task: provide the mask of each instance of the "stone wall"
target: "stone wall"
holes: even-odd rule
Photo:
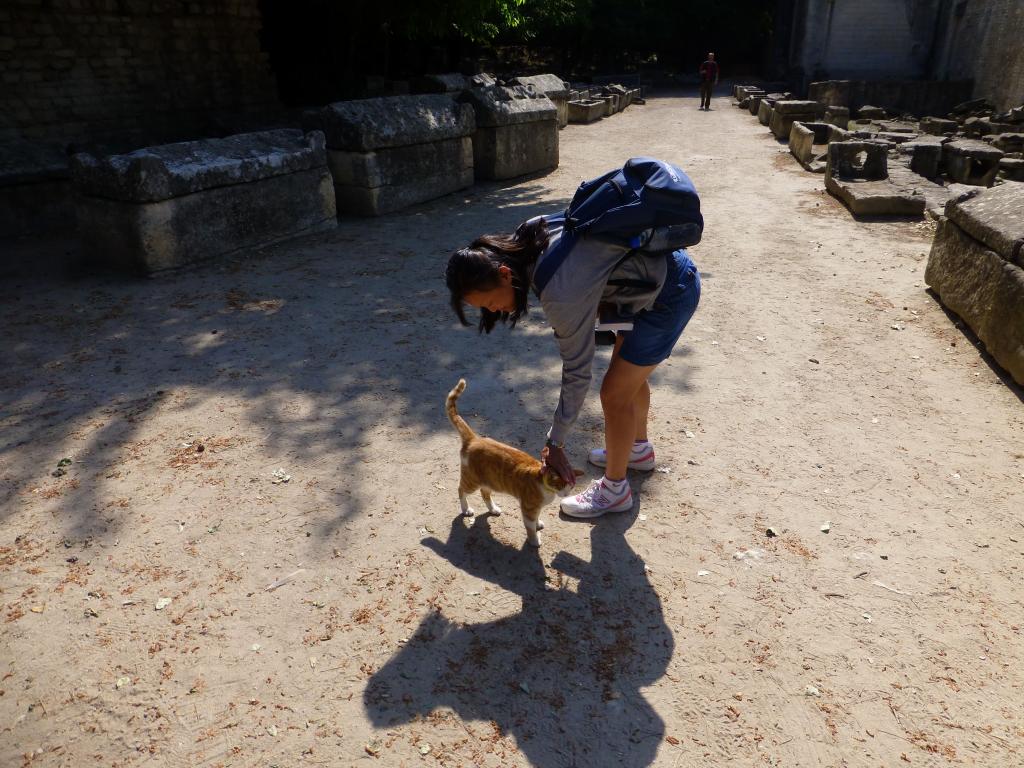
[[[811,81],[836,80],[911,80],[974,81],[973,97],[990,99],[1000,110],[1024,103],[1024,0],[779,0],[780,7],[793,13],[789,36],[788,71],[793,86],[802,93]],[[787,31],[778,29],[775,34],[785,38]]]
[[[973,88],[971,80],[954,81],[885,79],[875,81],[853,80],[833,80],[811,83],[808,87],[808,98],[832,106],[844,106],[855,112],[864,106],[871,105],[892,111],[907,112],[921,116],[948,114],[957,104],[971,99]]]
[[[806,81],[822,79],[870,79],[897,76],[908,79],[926,76],[938,7],[942,0],[904,0],[898,3],[891,0],[806,0],[797,4],[791,64],[800,69]]]
[[[1001,110],[1024,103],[1024,2],[1020,0],[971,0],[966,3],[953,3],[950,12],[943,15],[943,22],[938,29],[936,50],[933,57],[936,76],[945,79],[973,79],[975,84],[973,94],[974,98],[986,98]]]
[[[20,139],[83,143],[98,142],[112,147],[129,148],[141,141],[148,143],[232,132],[277,109],[276,85],[260,43],[261,15],[257,0],[11,0],[0,5],[0,143]]]

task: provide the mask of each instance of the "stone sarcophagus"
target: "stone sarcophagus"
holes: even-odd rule
[[[947,142],[943,145],[942,160],[946,173],[950,180],[958,183],[988,187],[992,186],[998,172],[1003,152],[995,147],[977,140],[966,139]]]
[[[541,74],[539,75],[515,78],[514,84],[533,88],[535,93],[547,96],[554,104],[557,110],[558,128],[564,128],[568,122],[569,85],[554,74]]]
[[[962,318],[985,345],[987,350],[1018,384],[1024,385],[1024,183],[1007,182],[1002,185],[949,200],[935,235],[925,273],[925,281],[936,293],[943,304]]]
[[[473,138],[474,175],[479,179],[501,180],[552,169],[558,166],[559,149],[557,108],[549,98],[523,86],[506,87],[496,86],[474,87],[464,93],[463,97],[471,104],[475,114],[476,128]]]
[[[850,136],[846,131],[829,123],[821,123],[793,121],[789,141],[790,152],[806,170],[818,173],[824,173],[827,163],[827,145],[834,141],[844,141]]]
[[[829,143],[827,166],[825,172],[825,186],[828,191],[843,202],[857,216],[897,215],[914,216],[923,214],[927,200],[918,186],[899,182],[890,178],[888,165],[887,144],[868,141],[848,141]]]
[[[468,187],[473,183],[473,156],[472,137],[475,126],[472,109],[445,94],[405,95],[333,103],[303,115],[304,127],[321,129],[326,136],[328,161],[338,203],[338,212],[364,216],[382,215]]]
[[[772,106],[768,126],[777,139],[788,141],[793,121],[810,122],[817,122],[824,114],[825,106],[816,101],[784,100],[777,100]]]
[[[148,273],[177,267],[234,251],[336,226],[335,196],[327,165],[323,133],[283,129],[206,140],[185,142],[145,148],[127,154],[98,157],[83,152],[72,157],[71,168],[80,237],[85,259]]]
[[[606,113],[606,107],[605,102],[594,99],[587,98],[585,99],[576,99],[568,101],[568,121],[574,123],[591,123],[604,117]]]

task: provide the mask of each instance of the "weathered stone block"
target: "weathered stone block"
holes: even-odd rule
[[[1000,160],[999,169],[999,176],[1006,181],[1024,182],[1024,159],[1020,158],[1015,158],[1005,157]]]
[[[791,130],[789,141],[789,148],[791,153],[804,168],[813,172],[824,172],[826,168],[825,156],[827,152],[826,145],[829,143],[831,132],[835,127],[827,123],[805,123],[798,121],[794,121]]]
[[[478,131],[473,141],[473,151],[476,178],[499,180],[512,178],[557,167],[559,159],[559,146],[557,121],[553,119],[528,123],[516,123]]]
[[[847,141],[831,143],[828,148],[828,163],[825,174],[826,189],[845,204],[856,215],[870,216],[881,215],[922,215],[926,205],[926,199],[917,189],[895,184],[888,177],[886,145],[869,142]]]
[[[606,106],[604,102],[599,100],[586,99],[586,100],[569,101],[567,106],[568,110],[568,120],[572,123],[590,123],[600,119],[606,115]]]
[[[763,97],[758,106],[757,116],[760,123],[765,126],[769,125],[772,111],[772,102]]]
[[[90,196],[135,203],[156,202],[216,187],[235,185],[326,166],[324,135],[315,131],[305,135],[299,130],[281,129],[233,136],[225,138],[175,143],[145,148],[125,154],[99,157],[86,153],[76,154],[71,161],[71,173],[77,192]]]
[[[556,108],[559,128],[565,127],[568,122],[568,109],[569,91],[568,84],[556,75],[550,73],[516,78],[512,83],[532,88],[538,94],[547,96],[554,104]]]
[[[1004,153],[1013,153],[1024,152],[1024,133],[1004,133],[985,138],[990,144]]]
[[[457,102],[450,96],[441,94],[404,95],[338,102],[303,114],[303,126],[308,130],[316,129],[324,131],[328,148],[347,151],[368,151],[382,148],[414,145],[471,135],[475,128],[473,109]]]
[[[336,226],[335,196],[330,174],[326,166],[224,187],[218,187],[155,202],[135,203],[81,195],[77,198],[78,228],[84,257],[96,262],[147,273],[178,267],[248,247],[265,244],[301,234],[331,229]]]
[[[879,107],[868,105],[864,105],[859,108],[856,113],[858,118],[874,120],[884,120],[887,116],[886,110]]]
[[[803,100],[790,100],[780,99],[774,103],[773,108],[782,115],[792,116],[814,114],[820,116],[824,114],[825,106],[819,102]]]
[[[471,185],[473,180],[471,139],[476,125],[472,107],[445,95],[421,95],[338,102],[305,116],[306,125],[322,125],[326,129],[330,170],[334,177],[339,212],[360,215],[380,215],[445,195]]]
[[[878,180],[887,178],[887,153],[885,144],[863,141],[848,141],[829,145],[828,152],[829,175],[833,175],[853,179]]]
[[[384,148],[370,152],[348,152],[337,150],[328,150],[328,164],[334,181],[339,210],[365,216],[386,214],[473,185],[474,165],[472,139],[466,136],[413,146]]]
[[[1003,154],[1000,150],[983,142],[974,140],[950,141],[943,145],[943,164],[950,180],[960,183],[988,187],[992,185],[998,172],[999,162]]]
[[[773,105],[768,124],[771,131],[779,140],[788,140],[793,121],[810,122],[816,122],[824,113],[824,106],[816,102],[804,101],[777,100]]]
[[[558,166],[558,131],[557,110],[550,99],[522,86],[506,87],[493,86],[488,88],[474,88],[466,92],[466,98],[473,107],[477,126],[473,141],[475,176],[479,179],[506,179],[551,169]]]
[[[955,133],[960,125],[954,120],[928,116],[921,119],[919,125],[922,132],[933,135],[951,135]]]
[[[845,130],[849,123],[849,108],[845,106],[834,105],[826,106],[823,121],[829,123]]]
[[[1006,260],[1024,268],[1024,189],[1024,185],[1017,183],[1006,183],[990,189],[952,199],[946,206],[945,215],[965,232],[997,253]]]
[[[925,281],[938,295],[943,304],[962,318],[972,329],[995,360],[1020,384],[1024,385],[1024,270],[965,232],[952,220],[940,220],[931,249],[925,273]],[[952,201],[947,207],[947,212],[953,205]]]
[[[910,156],[910,167],[912,171],[928,179],[933,179],[939,176],[941,169],[942,146],[943,140],[938,136],[923,136],[904,143],[900,145],[900,152]]]

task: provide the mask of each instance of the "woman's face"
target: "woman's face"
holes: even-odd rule
[[[514,312],[516,308],[515,297],[515,290],[512,283],[513,274],[510,268],[506,266],[501,266],[498,271],[499,281],[495,287],[486,290],[468,291],[463,296],[465,302],[471,306],[486,309],[493,312]]]

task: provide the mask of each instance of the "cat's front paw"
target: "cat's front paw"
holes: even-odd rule
[[[464,517],[471,518],[475,516],[475,511],[470,507],[460,508],[460,514]]]
[[[545,528],[545,524],[542,519],[538,519],[536,525],[538,530],[542,530]]]
[[[530,533],[527,537],[527,543],[531,546],[537,548],[541,547],[541,539],[539,534],[535,533]]]
[[[497,504],[491,503],[488,508],[488,511],[491,515],[498,516],[502,515],[502,509]]]

